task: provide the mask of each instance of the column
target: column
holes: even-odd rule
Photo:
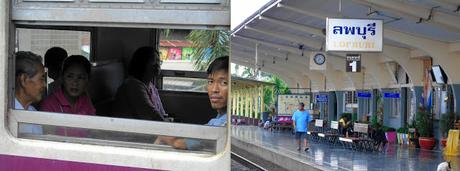
[[[336,119],[337,117],[337,113],[336,109],[337,107],[336,102],[337,104],[335,92],[331,91],[332,92],[328,92],[328,107],[327,105],[328,109],[328,119],[329,121],[338,120]]]
[[[336,119],[339,120],[339,119],[341,115],[344,111],[344,100],[345,96],[344,98],[345,91],[336,91],[335,94],[336,92],[337,108],[337,112],[338,114]]]

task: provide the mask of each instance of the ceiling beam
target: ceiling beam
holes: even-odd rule
[[[336,56],[331,54],[326,55],[328,56],[327,63],[332,65],[332,67],[343,72],[345,72],[345,59],[341,57]],[[344,73],[347,77],[348,79],[352,81],[353,85],[361,85],[362,83],[362,78],[354,76],[357,74],[349,73]],[[243,38],[243,40],[246,40],[251,41],[254,43],[261,43],[262,45],[267,42],[263,42],[262,40],[254,40],[254,38]],[[282,50],[288,50],[293,48],[288,47],[284,47],[284,49]],[[281,46],[282,49],[283,47],[280,45],[276,45],[278,46],[271,46],[275,48],[276,48]],[[236,35],[235,37],[237,38],[241,38],[243,36]],[[290,50],[291,52],[293,51],[291,50]]]
[[[456,0],[434,0],[441,3],[452,5],[457,6],[459,6],[460,5],[460,1]]]
[[[261,20],[270,22],[274,24],[279,25],[285,26],[289,28],[301,31],[312,34],[318,36],[325,37],[321,29],[308,26],[292,22],[288,21],[281,20],[266,16],[260,16],[260,18]]]
[[[453,31],[460,31],[460,16],[453,15],[434,9],[428,9],[424,7],[414,4],[405,3],[399,0],[384,0],[386,1],[378,0],[353,0],[355,2],[369,6],[378,10],[389,12],[396,14],[402,17],[414,19],[414,21],[419,21],[419,19],[424,19],[430,21],[423,22],[436,26],[440,26],[449,29]],[[431,15],[431,18],[428,17]]]
[[[292,35],[280,32],[277,32],[266,29],[260,28],[255,28],[251,27],[247,26],[249,27],[245,27],[249,30],[270,36],[278,39],[283,40],[289,41],[297,43],[297,47],[300,44],[313,48],[315,50],[319,50],[322,48],[323,44],[321,41],[321,43],[316,41],[309,41],[307,37],[303,37],[293,36]]]
[[[295,80],[300,80],[302,79],[301,75],[297,75],[295,76],[291,74],[287,73],[281,69],[274,67],[270,67],[269,66],[261,68],[261,72],[262,71],[270,73],[277,75],[279,75],[283,81],[284,80],[287,83],[289,87],[295,87],[297,83],[301,83],[301,81],[297,81]],[[232,62],[240,65],[248,67],[248,65],[252,65],[251,61],[247,61],[241,60],[242,57],[237,58],[239,57],[237,55],[233,55],[232,53]]]
[[[420,64],[420,61],[416,61],[407,59],[405,58],[409,58],[409,54],[404,52],[409,52],[408,48],[402,48],[385,44],[383,49],[384,49],[383,53],[386,54],[387,59],[392,59],[399,63],[406,71],[409,75],[411,79],[414,83],[416,85],[420,84],[418,80],[420,80],[420,75],[419,73],[423,70],[417,70],[418,67],[412,67],[416,64]],[[306,10],[299,9],[295,7],[291,7],[283,4],[280,4],[279,6],[291,11],[293,11],[305,15],[315,17],[321,19],[326,19],[326,17],[334,17],[319,11],[311,10],[306,11]],[[295,27],[297,27],[297,30],[305,31],[314,30],[314,31],[308,33],[314,34],[318,36],[325,36],[319,33],[320,29],[315,28],[308,26],[299,24],[295,24]],[[399,40],[390,38],[391,40],[405,44],[410,46],[412,44],[408,44],[404,41]],[[278,21],[283,21],[278,19],[276,23],[281,24],[285,23]],[[398,49],[397,53],[390,50],[391,49]],[[385,31],[393,31],[393,30],[385,28]],[[386,38],[389,35],[384,34]],[[284,22],[289,22],[288,20]],[[293,23],[290,22],[292,26]],[[283,24],[279,26],[284,26]],[[406,54],[408,55],[401,55]],[[261,18],[264,19],[264,17]]]
[[[300,73],[305,75],[309,77],[312,81],[319,85],[319,90],[329,90],[331,91],[349,89],[354,87],[346,87],[342,82],[346,76],[340,71],[331,69],[327,69],[327,71],[321,71],[309,70],[307,63],[285,63],[281,62],[276,64],[270,63],[265,63],[263,67],[277,68],[283,69],[283,73],[285,71],[292,74],[296,73]],[[255,60],[251,58],[245,58],[246,55],[252,55],[247,53],[243,53],[237,50],[232,50],[232,54],[233,54],[239,57],[242,57],[248,62],[246,63],[255,62]],[[333,87],[325,87],[324,79],[331,81]],[[326,63],[330,66],[328,68],[332,67],[330,63]],[[350,77],[346,79],[351,80]],[[237,60],[243,60],[242,58]]]

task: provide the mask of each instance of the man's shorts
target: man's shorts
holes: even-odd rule
[[[295,136],[296,138],[296,140],[301,140],[302,137],[306,138],[306,132],[296,132]]]

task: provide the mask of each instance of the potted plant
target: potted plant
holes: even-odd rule
[[[446,146],[447,138],[446,139],[449,130],[453,128],[455,120],[455,114],[451,112],[443,114],[442,113],[440,120],[440,128],[442,135],[441,143],[444,148]]]
[[[418,131],[417,133],[416,130],[416,126],[415,128],[416,122],[414,118],[409,125],[408,132],[408,137],[409,135],[408,140],[411,142],[408,144],[413,144],[416,148],[420,148],[419,143],[419,139],[418,141],[419,135]]]
[[[423,149],[432,150],[435,144],[435,140],[433,136],[433,126],[432,113],[428,111],[423,107],[419,107],[418,111],[416,114],[416,127],[417,131],[420,135],[419,140],[420,147]]]
[[[406,127],[402,127],[397,130],[397,134],[398,144],[408,144],[408,128]]]
[[[385,133],[386,139],[387,139],[388,143],[392,144],[396,143],[396,129],[391,127],[385,126],[383,126],[382,129]]]

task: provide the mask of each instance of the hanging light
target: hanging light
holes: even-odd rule
[[[303,44],[299,44],[298,49],[301,50],[301,56],[304,56],[304,45]]]

